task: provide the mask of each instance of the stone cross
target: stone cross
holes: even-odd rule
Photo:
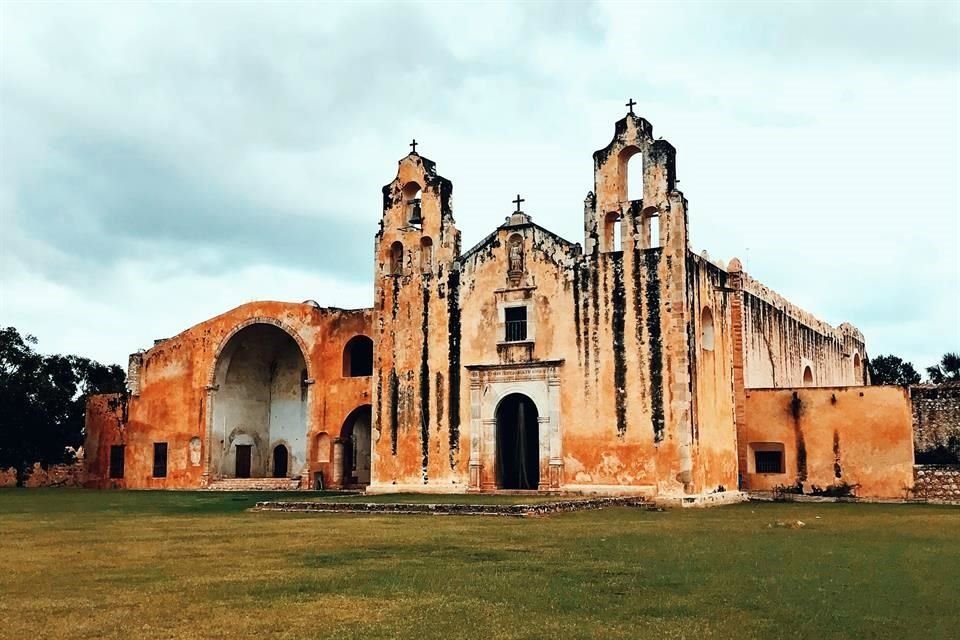
[[[512,201],[516,204],[517,207],[516,212],[518,213],[522,212],[520,207],[521,203],[525,201],[525,199],[522,199],[519,194],[518,194],[516,199]]]
[[[634,114],[633,107],[637,104],[632,98],[624,105],[629,107],[629,114],[633,115]]]
[[[410,144],[409,147],[410,145],[412,149],[412,153],[416,153],[416,147],[418,143],[417,142],[414,138]]]

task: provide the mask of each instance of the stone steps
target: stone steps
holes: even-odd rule
[[[207,486],[207,490],[214,491],[297,491],[301,489],[301,478],[226,478],[213,481]]]

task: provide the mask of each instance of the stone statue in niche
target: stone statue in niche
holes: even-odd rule
[[[516,235],[511,238],[509,244],[509,271],[512,273],[522,273],[524,268],[523,265],[523,251],[522,238]]]

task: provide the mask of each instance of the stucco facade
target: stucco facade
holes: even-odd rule
[[[678,496],[732,490],[748,485],[748,441],[766,427],[750,422],[749,388],[865,384],[865,339],[853,326],[830,327],[745,274],[737,259],[728,266],[692,252],[688,243],[688,203],[676,186],[676,149],[654,136],[650,123],[632,113],[615,123],[613,140],[593,154],[594,186],[584,199],[584,236],[581,242],[567,241],[539,225],[518,205],[499,227],[470,249],[463,250],[453,214],[453,183],[439,174],[435,163],[414,152],[400,160],[396,177],[383,188],[383,209],[373,257],[374,296],[372,309],[349,311],[275,302],[245,304],[132,356],[127,397],[93,399],[88,410],[88,454],[91,483],[101,486],[154,487],[203,487],[230,477],[288,477],[326,486],[362,485],[373,491],[485,491],[508,489]],[[155,477],[158,441],[166,443],[165,477]]]

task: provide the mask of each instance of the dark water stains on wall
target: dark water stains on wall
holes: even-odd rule
[[[626,407],[627,369],[626,363],[625,342],[626,297],[623,269],[623,253],[611,254],[614,282],[612,299],[613,313],[613,325],[614,389],[615,411],[616,415],[618,436],[622,438],[627,430]]]
[[[455,268],[450,271],[447,284],[448,294],[447,300],[448,312],[448,346],[449,354],[448,369],[449,381],[448,390],[449,394],[448,411],[449,435],[449,460],[451,468],[455,468],[456,460],[456,455],[459,449],[460,403],[461,332],[460,287],[460,271]]]
[[[429,313],[430,291],[429,286],[424,286],[422,292],[422,307],[421,330],[422,340],[419,382],[420,400],[420,432],[422,459],[422,469],[423,479],[426,484],[428,477],[429,447],[430,401],[429,337]]]
[[[659,267],[661,255],[661,249],[643,251],[647,277],[646,300],[646,322],[650,345],[649,373],[650,387],[651,416],[655,442],[659,443],[664,439],[665,419],[663,384],[663,360],[660,315],[660,288]]]

